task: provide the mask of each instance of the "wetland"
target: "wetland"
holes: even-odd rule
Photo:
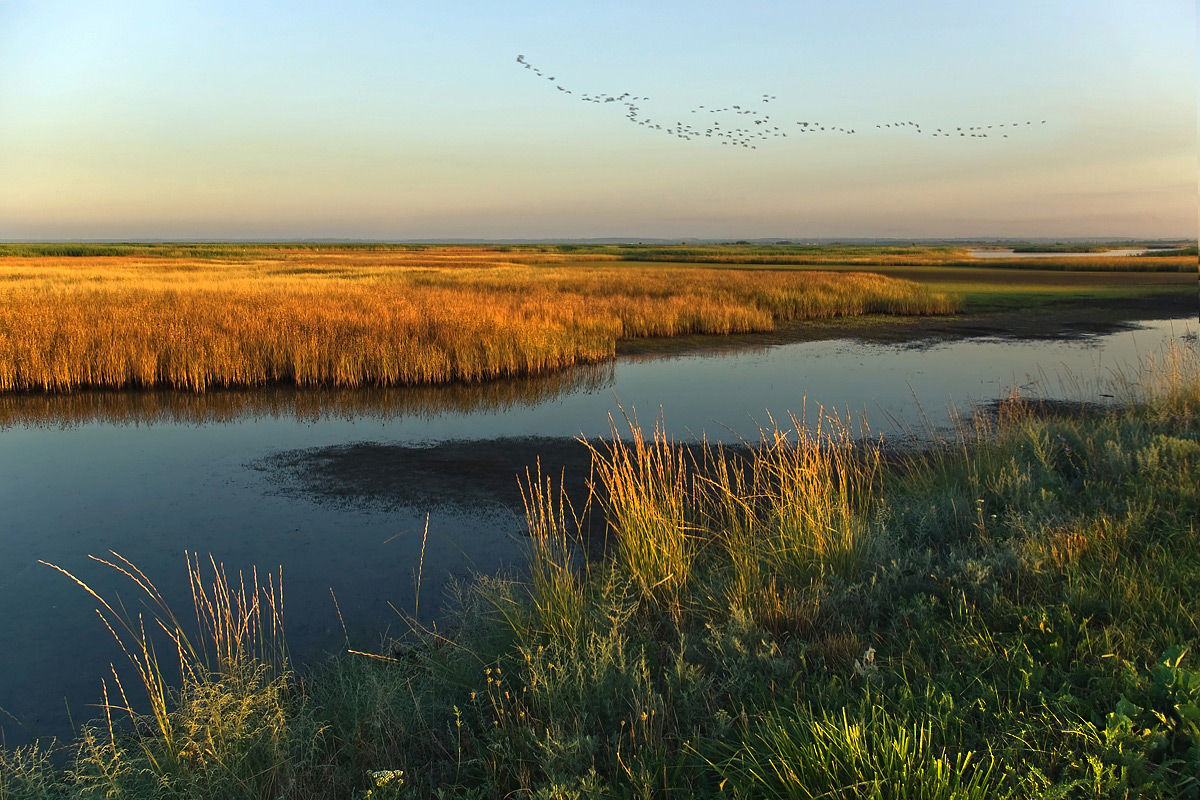
[[[47,560],[85,578],[101,595],[128,590],[122,579],[85,558],[113,550],[140,566],[176,608],[191,604],[189,585],[171,579],[184,573],[184,552],[212,554],[231,572],[282,565],[288,641],[297,662],[315,664],[348,648],[395,656],[394,639],[421,641],[420,630],[449,632],[465,625],[453,612],[480,577],[505,574],[536,583],[565,563],[564,551],[540,549],[525,513],[532,486],[518,479],[541,471],[578,506],[585,506],[598,452],[619,463],[599,442],[658,430],[671,443],[739,448],[770,441],[778,422],[793,441],[833,412],[848,442],[875,440],[918,451],[955,436],[955,421],[1014,396],[1116,406],[1144,396],[1140,387],[1121,398],[1113,387],[1138,385],[1137,365],[1167,347],[1195,355],[1197,321],[1194,271],[1078,272],[955,265],[961,253],[881,254],[873,271],[947,302],[938,313],[896,314],[872,307],[807,320],[767,314],[767,322],[734,336],[684,325],[671,336],[612,336],[596,357],[500,380],[390,386],[364,379],[358,388],[252,380],[252,388],[212,388],[214,380],[183,382],[186,390],[140,389],[0,393],[0,502],[6,511],[0,578],[0,606],[23,611],[2,615],[2,639],[23,656],[0,665],[0,724],[8,747],[51,736],[70,739],[82,721],[95,716],[102,678],[126,658],[94,616],[92,598],[38,562]],[[857,633],[806,607],[807,599],[762,588],[754,595],[783,603],[774,610],[743,597],[750,628],[766,630],[790,660],[796,641],[808,642],[808,664],[854,676],[853,661],[889,639]],[[692,637],[684,593],[668,572],[630,581],[644,635],[670,628]],[[863,576],[791,564],[813,592],[841,592]],[[861,270],[860,253],[819,254],[821,275]],[[1192,440],[1195,409],[1186,403],[1166,416],[1173,439]],[[988,508],[1017,525],[1019,503],[993,487]],[[562,646],[562,630],[538,624],[518,635],[552,648]],[[730,274],[697,260],[672,275],[725,281]],[[1048,434],[1087,450],[1089,434],[1068,420]],[[817,279],[804,264],[774,264],[795,288]],[[493,787],[521,782],[484,758],[471,768],[489,770]],[[683,734],[646,730],[650,745],[672,752]],[[746,782],[747,755],[723,763],[727,780]],[[954,511],[948,520],[919,522],[971,532],[969,519]],[[618,261],[569,261],[578,269],[629,269]],[[182,274],[179,262],[157,265],[152,258],[141,267]],[[420,248],[422,258],[445,257],[443,250]],[[652,448],[633,458],[660,464]],[[604,513],[617,513],[609,491]],[[793,724],[767,715],[762,724]],[[1177,468],[1195,469],[1185,453]],[[739,279],[746,293],[764,290]],[[711,299],[718,283],[701,283]],[[565,262],[549,259],[557,275]]]

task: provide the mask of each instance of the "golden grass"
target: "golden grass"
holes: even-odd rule
[[[473,247],[413,251],[310,251],[298,249],[222,261],[134,256],[97,258],[19,257],[0,258],[0,390],[68,391],[87,387],[165,387],[190,390],[286,383],[302,386],[385,386],[474,381],[543,373],[611,357],[619,338],[769,331],[779,321],[870,313],[933,314],[957,311],[958,300],[913,283],[866,273],[778,272],[614,265],[611,256],[508,252]]]
[[[812,624],[817,610],[809,589],[829,574],[852,581],[867,561],[875,539],[868,520],[882,490],[883,454],[881,442],[855,436],[850,423],[820,409],[812,425],[802,415],[761,429],[759,443],[730,451],[719,445],[679,446],[657,424],[649,436],[633,420],[624,439],[614,423],[610,439],[592,446],[593,495],[603,513],[611,553],[647,604],[676,616],[700,598],[736,610],[769,630],[803,630]],[[534,593],[539,610],[564,603],[564,560],[547,550],[544,541],[560,542],[568,521],[548,487],[535,492],[531,479],[525,505],[531,533],[541,549],[535,552]]]
[[[131,663],[150,710],[146,714],[132,701],[114,665],[112,671],[114,694],[103,682],[105,742],[95,727],[85,727],[79,756],[85,767],[76,777],[84,792],[111,797],[124,794],[121,787],[131,777],[111,768],[123,758],[129,742],[135,743],[150,774],[148,783],[177,796],[194,796],[205,787],[219,796],[281,796],[283,788],[294,781],[288,742],[287,704],[294,680],[283,630],[283,596],[282,571],[261,581],[257,571],[232,578],[210,555],[211,579],[206,580],[198,554],[185,554],[197,628],[191,637],[158,589],[138,567],[114,551],[111,560],[90,556],[93,560],[118,572],[135,585],[146,612],[131,613],[118,596],[112,604],[85,582],[59,566],[43,562],[72,580],[97,602],[97,614]],[[113,711],[132,725],[132,736],[118,730]]]

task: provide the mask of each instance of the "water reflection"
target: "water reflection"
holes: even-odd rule
[[[0,393],[0,429],[13,426],[36,427],[44,426],[69,427],[93,423],[116,424],[182,424],[197,425],[268,419],[289,419],[310,423],[333,419],[387,420],[403,417],[430,419],[446,414],[503,412],[519,406],[537,405],[568,394],[598,392],[614,383],[614,363],[609,361],[590,365],[583,365],[546,375],[480,383],[429,386],[317,390],[282,387],[210,391],[203,393],[152,390],[140,391],[82,391],[70,394]]]
[[[1009,248],[998,248],[994,249],[971,249],[968,254],[973,258],[989,259],[1020,258],[1076,258],[1121,257],[1139,256],[1152,251],[1152,248],[1124,248],[1093,252],[1019,252]]]

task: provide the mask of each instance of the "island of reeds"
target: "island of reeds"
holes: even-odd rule
[[[305,669],[289,662],[281,630],[279,584],[226,576],[217,563],[187,563],[197,609],[182,623],[163,605],[149,578],[113,555],[105,560],[130,578],[159,619],[142,621],[112,599],[94,598],[130,658],[106,683],[101,719],[82,727],[77,741],[0,751],[0,797],[243,798],[918,798],[1197,798],[1200,786],[1200,357],[1193,346],[1177,346],[1099,390],[1117,398],[1106,405],[1049,403],[1015,396],[963,423],[957,435],[915,452],[852,436],[845,419],[782,420],[751,447],[685,446],[637,427],[591,443],[595,480],[590,497],[572,504],[555,481],[533,470],[522,480],[530,533],[528,569],[520,576],[479,578],[453,594],[454,625],[412,632],[380,649],[351,642],[344,654]]]
[[[383,247],[337,248],[277,247],[224,247],[8,246],[0,262],[0,391],[162,387],[185,390],[282,384],[337,387],[386,386],[475,381],[537,374],[612,357],[619,339],[769,331],[779,322],[867,314],[917,315],[948,314],[961,308],[957,297],[912,282],[868,273],[742,270],[617,263],[618,255],[538,249]]]

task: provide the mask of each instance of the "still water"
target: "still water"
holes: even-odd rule
[[[399,612],[414,612],[416,575],[428,524],[422,571],[420,617],[433,621],[450,579],[520,566],[523,523],[518,494],[479,491],[481,463],[504,486],[516,487],[515,473],[534,459],[540,439],[607,436],[611,417],[636,416],[646,428],[659,419],[677,440],[754,441],[760,423],[823,407],[854,418],[865,416],[872,429],[892,438],[948,424],[954,410],[1006,395],[1012,387],[1042,397],[1092,397],[1103,380],[1174,339],[1195,347],[1194,319],[1147,323],[1135,331],[1057,341],[980,339],[884,345],[845,340],[791,344],[704,355],[633,357],[548,378],[482,386],[348,392],[128,393],[0,397],[0,730],[10,747],[34,736],[69,735],[71,723],[94,717],[109,663],[127,667],[84,592],[38,560],[59,564],[106,593],[116,591],[132,606],[138,601],[130,586],[86,557],[116,551],[139,566],[185,618],[190,613],[184,552],[211,553],[230,570],[283,568],[288,643],[302,661],[345,645],[370,650],[385,631],[404,631]],[[391,485],[350,469],[331,494],[303,477],[305,465],[353,462],[356,454],[370,452],[405,473]],[[405,491],[427,479],[438,491]],[[346,623],[345,632],[334,608],[335,595]]]
[[[1000,248],[998,249],[972,249],[969,254],[973,258],[1073,258],[1117,257],[1140,256],[1151,251],[1151,248],[1122,248],[1096,252],[1017,252],[1010,248]]]

